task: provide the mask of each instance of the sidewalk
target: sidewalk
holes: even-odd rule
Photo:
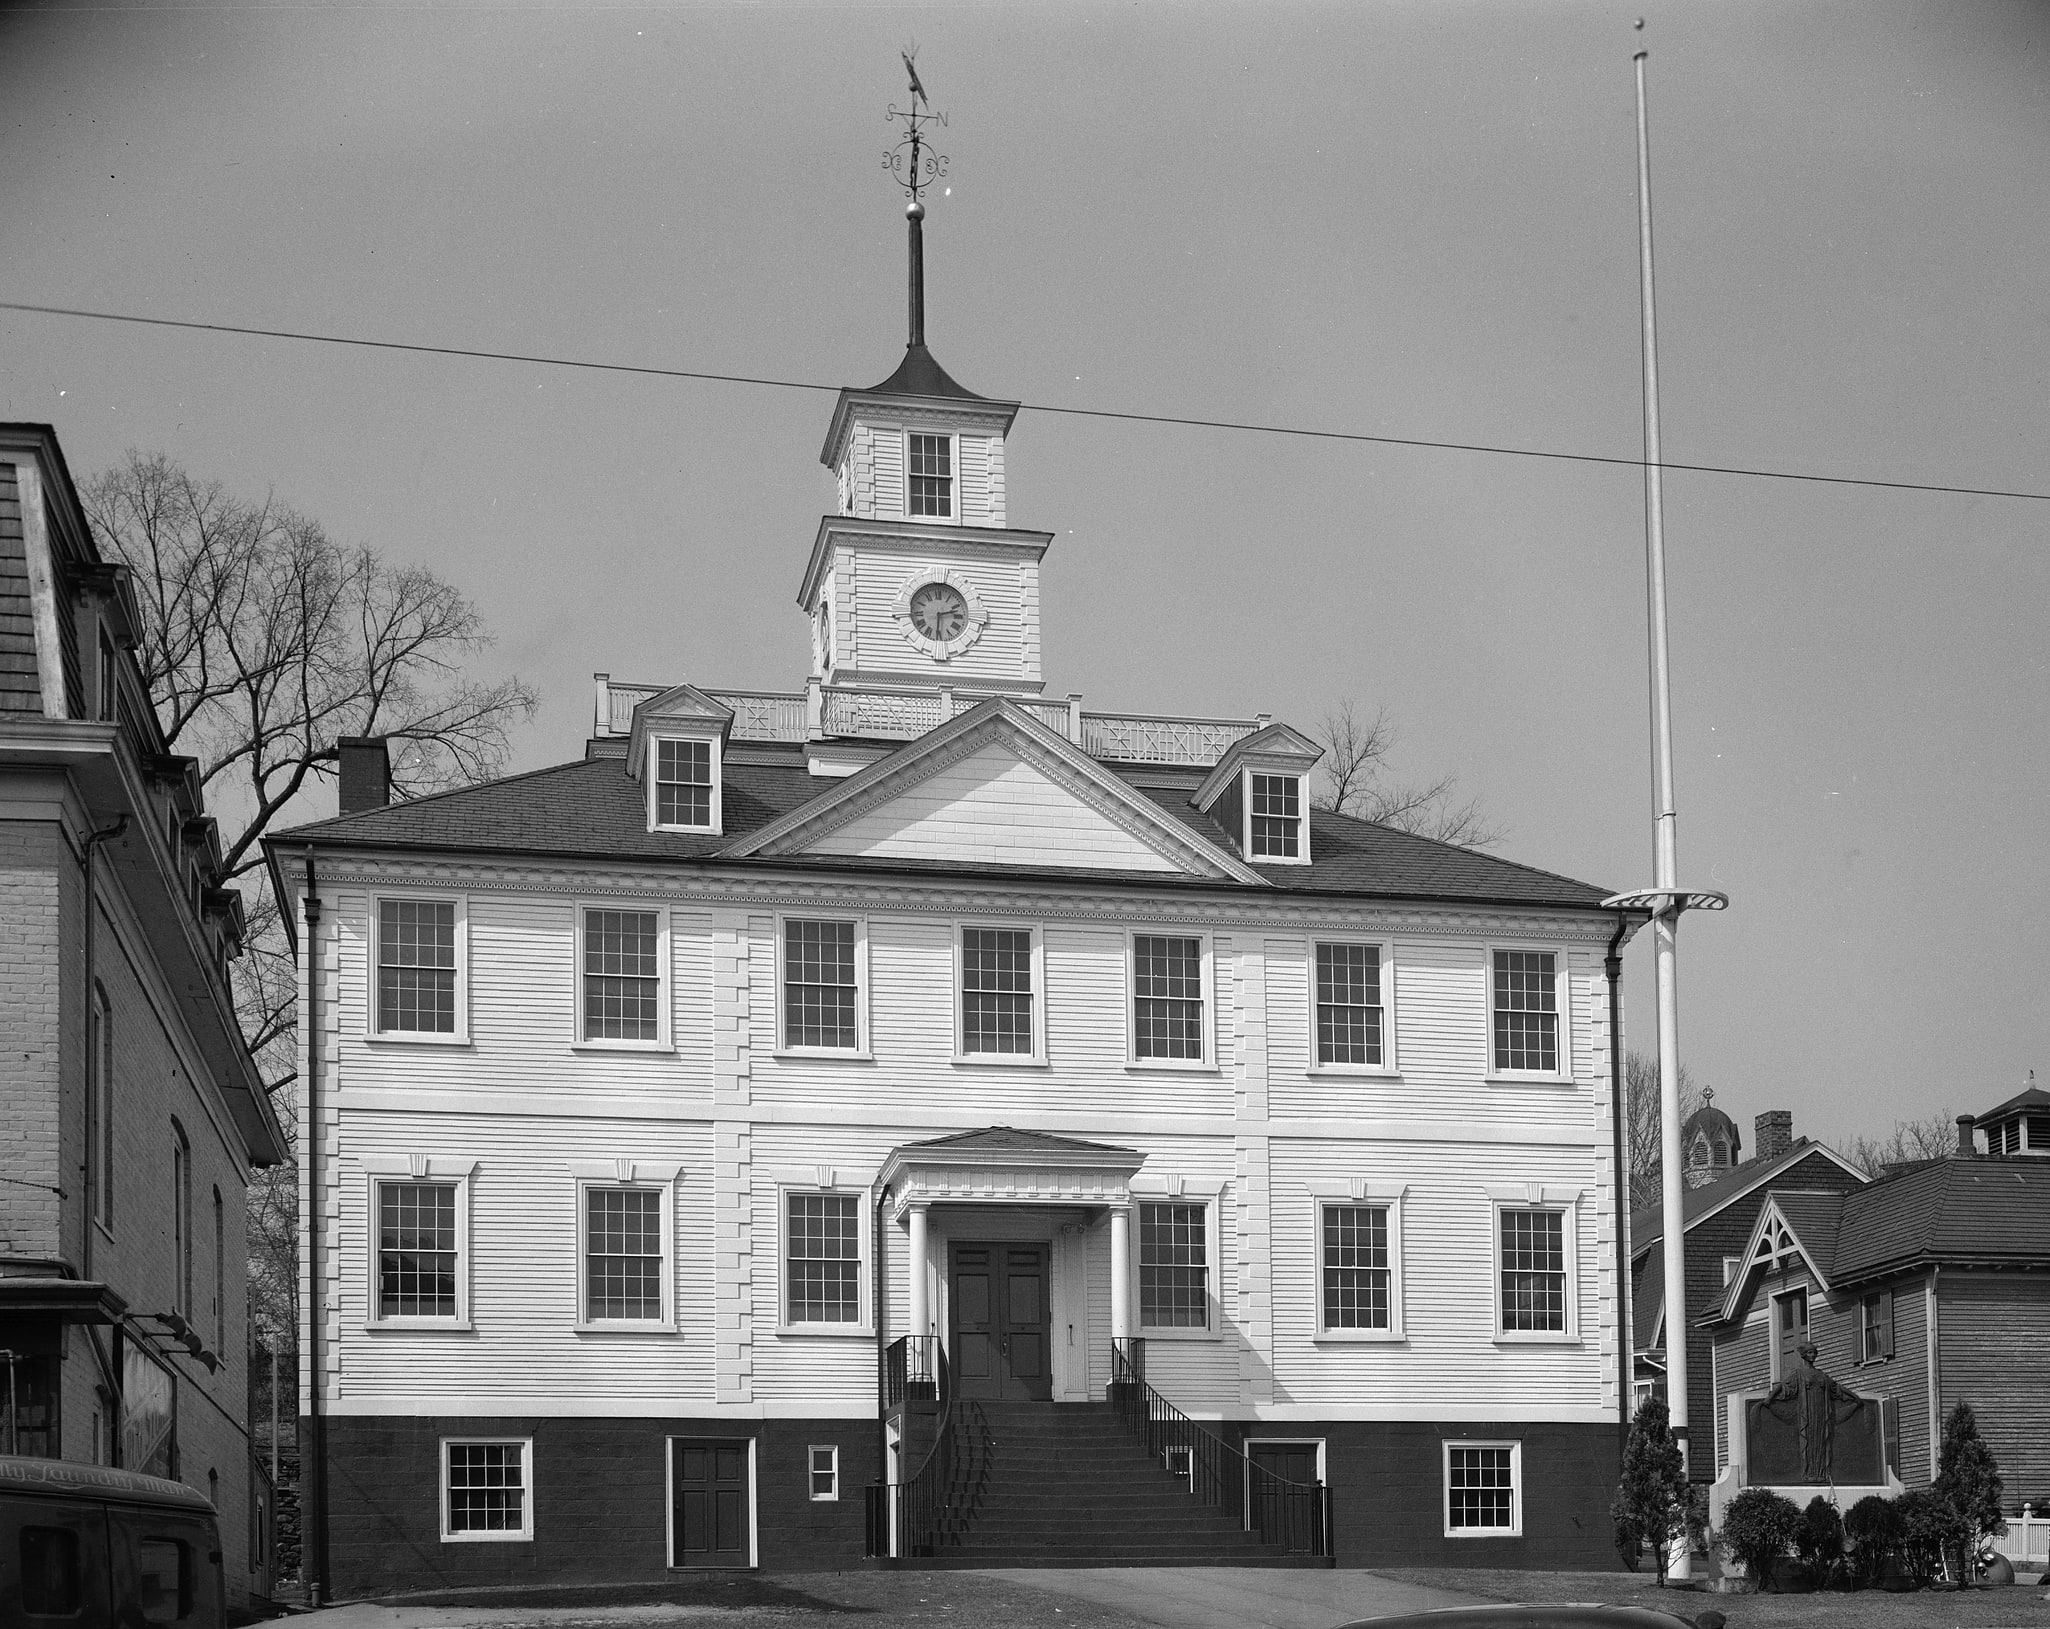
[[[1091,1602],[1170,1629],[1328,1629],[1358,1618],[1478,1604],[1484,1597],[1399,1581],[1358,1570],[1225,1568],[1020,1569],[989,1572],[986,1576]]]

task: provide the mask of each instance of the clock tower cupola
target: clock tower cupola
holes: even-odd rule
[[[813,676],[824,683],[956,689],[963,697],[1041,692],[1038,569],[1052,534],[1009,528],[1005,500],[1005,444],[1020,403],[982,397],[955,382],[926,346],[922,192],[948,162],[930,147],[928,125],[940,123],[907,56],[911,84],[908,108],[890,111],[909,131],[890,164],[908,196],[909,336],[903,359],[891,376],[869,388],[840,391],[820,457],[837,482],[837,511],[823,518],[798,597],[813,630]]]

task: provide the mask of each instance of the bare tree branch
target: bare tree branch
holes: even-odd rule
[[[1920,1119],[1898,1119],[1890,1133],[1877,1137],[1867,1134],[1856,1134],[1838,1143],[1837,1151],[1869,1176],[1877,1178],[1890,1167],[1925,1160],[1949,1157],[1957,1150],[1956,1117],[1945,1110]]]
[[[1320,767],[1324,785],[1313,806],[1465,847],[1488,848],[1501,842],[1506,831],[1487,818],[1479,799],[1457,797],[1458,777],[1449,773],[1429,783],[1407,784],[1387,780],[1388,760],[1399,737],[1384,708],[1367,717],[1348,699],[1326,715],[1316,734],[1326,753]]]
[[[1659,1204],[1662,1196],[1661,1097],[1658,1063],[1654,1055],[1632,1050],[1625,1055],[1625,1111],[1630,1208],[1635,1211]],[[1705,1103],[1702,1085],[1683,1061],[1680,1070],[1680,1118],[1683,1126]]]

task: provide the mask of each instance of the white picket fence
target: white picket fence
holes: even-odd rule
[[[2021,1516],[2007,1518],[2007,1534],[1993,1541],[1993,1547],[2017,1564],[2030,1563],[2050,1568],[2050,1510],[2039,1514],[2032,1504],[2023,1504]]]

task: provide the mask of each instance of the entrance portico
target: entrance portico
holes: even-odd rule
[[[964,1394],[1082,1402],[1100,1394],[1091,1371],[1108,1378],[1110,1343],[1131,1335],[1129,1182],[1146,1157],[1136,1150],[1006,1127],[993,1127],[901,1146],[892,1152],[880,1173],[889,1216],[908,1233],[907,1329],[912,1337],[939,1337]]]

